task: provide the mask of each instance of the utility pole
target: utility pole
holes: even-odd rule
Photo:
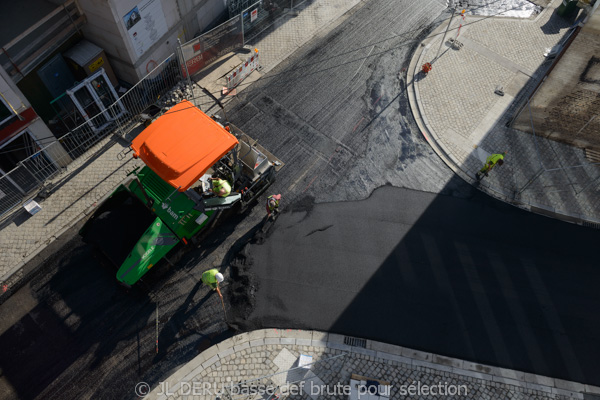
[[[445,40],[445,38],[450,26],[455,13],[458,6],[458,4],[455,4],[455,6],[452,11],[452,14],[445,32],[442,40],[439,47],[435,57],[432,61],[432,62],[436,60],[438,57],[440,51]]]

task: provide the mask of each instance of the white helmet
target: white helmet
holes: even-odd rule
[[[216,280],[220,283],[224,281],[224,278],[222,274],[221,273],[217,273],[215,276]]]

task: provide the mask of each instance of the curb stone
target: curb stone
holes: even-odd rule
[[[366,340],[366,349],[344,345],[344,335],[315,331],[294,330],[293,336],[313,337],[321,340],[311,339],[312,346],[319,349],[330,349],[355,354],[372,357],[372,359],[390,361],[443,373],[450,373],[469,378],[474,378],[492,383],[500,383],[524,389],[540,391],[553,395],[559,395],[584,400],[584,395],[600,394],[600,387],[518,371],[481,364],[455,358],[443,356],[370,340]],[[262,329],[234,336],[205,350],[166,379],[171,392],[175,393],[181,387],[181,383],[195,382],[198,374],[229,356],[242,350],[240,343],[244,343],[243,350],[266,345],[297,347],[295,338],[286,336],[286,331],[279,329]],[[166,400],[168,396],[159,394],[162,385],[158,384],[144,399]],[[248,343],[249,337],[254,339]]]
[[[582,214],[574,214],[551,207],[540,206],[536,204],[523,202],[518,199],[518,194],[507,194],[502,189],[490,186],[487,182],[477,182],[474,175],[462,170],[460,162],[450,153],[445,150],[438,135],[430,126],[425,115],[421,110],[421,100],[418,89],[414,82],[415,77],[420,73],[419,67],[424,61],[425,54],[439,34],[445,30],[447,20],[445,20],[416,48],[407,70],[407,80],[409,88],[408,93],[410,107],[420,132],[436,153],[450,169],[467,183],[485,193],[499,200],[529,212],[580,225],[589,225],[596,226],[600,221]],[[537,21],[547,12],[553,12],[555,8],[551,3],[532,19],[523,20],[523,23],[533,23]],[[466,30],[467,26],[462,29]]]

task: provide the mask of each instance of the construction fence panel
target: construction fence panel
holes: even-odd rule
[[[182,73],[185,78],[189,72],[191,77],[196,74],[208,65],[212,63],[222,56],[236,49],[242,48],[244,44],[243,29],[240,15],[236,15],[224,23],[201,35],[181,45],[181,48],[184,66],[182,66]]]
[[[262,32],[272,25],[279,18],[292,9],[294,3],[290,0],[263,0],[253,4],[242,10],[242,18],[245,44],[252,40]]]
[[[55,140],[20,162],[18,166],[0,177],[0,216],[4,215],[27,199],[33,196],[45,185],[48,180],[68,171],[65,167],[77,159],[90,157],[103,150],[103,147],[93,148],[101,141],[112,134],[126,135],[143,120],[146,112],[150,119],[172,104],[171,96],[165,96],[175,88],[182,87],[182,79],[180,61],[172,54],[158,65],[147,75],[112,104],[104,105],[99,113],[66,134]]]
[[[255,39],[258,35],[270,27],[280,18],[296,10],[308,0],[261,0],[242,10],[242,15],[244,35],[244,40],[245,44],[250,42]]]
[[[2,215],[21,203],[26,192],[17,185],[13,178],[18,179],[23,176],[24,172],[23,173],[24,168],[21,164],[4,176],[0,176],[0,215]]]
[[[126,110],[129,118],[116,118],[119,122],[132,121],[138,116],[145,112],[151,112],[148,108],[162,105],[161,101],[166,94],[172,90],[174,86],[181,82],[182,78],[179,61],[174,52],[151,71],[141,80],[124,94],[119,100]],[[109,108],[114,116],[119,114],[119,104],[115,103]],[[125,131],[126,127],[121,128]]]

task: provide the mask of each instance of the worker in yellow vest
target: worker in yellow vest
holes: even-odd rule
[[[493,154],[486,158],[486,163],[480,171],[476,175],[478,180],[482,179],[483,175],[487,177],[489,172],[497,165],[503,165],[503,159],[507,152],[504,152],[500,154]]]
[[[203,283],[209,286],[214,290],[218,290],[219,286],[219,283],[223,283],[224,279],[223,275],[215,268],[215,269],[208,270],[203,273],[201,279]]]
[[[279,203],[281,199],[281,194],[276,194],[278,195],[272,195],[267,198],[266,208],[267,214],[267,219],[278,212]]]
[[[220,197],[228,197],[231,192],[231,186],[228,181],[218,178],[210,178],[211,181],[212,179],[212,188],[210,191]]]

